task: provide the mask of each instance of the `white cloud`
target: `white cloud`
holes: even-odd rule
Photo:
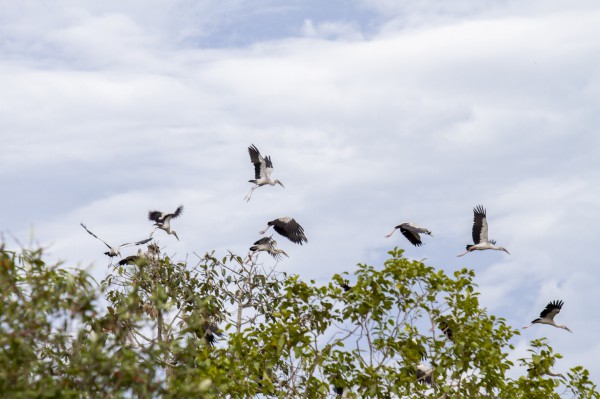
[[[600,188],[597,102],[600,98],[598,65],[600,9],[554,13],[511,8],[509,13],[488,13],[483,17],[455,17],[440,9],[445,24],[400,30],[387,25],[366,40],[355,23],[306,16],[305,37],[275,38],[240,48],[205,48],[191,44],[189,37],[206,37],[229,11],[239,17],[247,3],[206,11],[216,3],[204,2],[189,16],[190,3],[108,6],[94,4],[31,10],[24,6],[12,7],[0,18],[16,22],[2,25],[2,124],[3,156],[0,160],[0,183],[15,195],[0,198],[2,209],[8,209],[0,227],[24,238],[33,222],[39,241],[53,244],[51,253],[72,263],[94,261],[100,275],[106,262],[103,245],[85,233],[78,223],[83,222],[109,243],[140,238],[151,230],[146,211],[185,205],[184,215],[173,223],[183,241],[162,235],[159,240],[180,257],[209,250],[245,252],[269,219],[287,215],[295,217],[305,228],[309,243],[301,247],[278,237],[279,246],[291,255],[277,268],[324,280],[361,262],[379,263],[394,244],[407,248],[406,255],[452,271],[465,265],[477,269],[483,304],[518,327],[533,319],[548,300],[563,299],[566,305],[560,318],[580,335],[551,335],[571,364],[578,362],[590,339],[583,324],[590,305],[600,300],[591,282],[600,277],[592,250],[598,231]],[[482,202],[488,210],[491,236],[511,251],[511,255],[494,252],[455,257],[471,239],[472,207]],[[274,160],[274,175],[287,187],[260,187],[249,204],[242,202],[254,173],[245,148],[252,143]],[[421,248],[409,247],[403,236],[383,237],[394,225],[408,220],[429,227],[435,235]],[[527,337],[566,332],[530,329]],[[194,13],[202,22],[215,15],[217,19],[194,28]],[[585,365],[597,376],[600,369],[590,360]]]

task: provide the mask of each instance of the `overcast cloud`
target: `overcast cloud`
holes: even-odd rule
[[[62,1],[51,4],[40,1],[0,2],[0,108],[2,213],[0,228],[10,245],[16,245],[9,234],[26,243],[33,225],[35,241],[49,246],[51,255],[72,265],[93,266],[94,275],[105,276],[107,263],[102,244],[84,233],[80,221],[111,244],[144,238],[152,227],[145,217],[150,209],[173,210],[182,203],[185,213],[173,223],[182,241],[156,233],[167,252],[181,258],[209,250],[245,252],[269,219],[291,215],[304,226],[309,242],[302,247],[277,239],[290,256],[277,269],[323,281],[362,262],[380,265],[395,244],[406,249],[406,255],[450,271],[463,267],[475,268],[483,305],[515,326],[526,325],[552,299],[566,301],[559,318],[574,334],[544,326],[528,329],[517,342],[518,354],[525,355],[527,340],[546,335],[556,350],[565,356],[557,373],[579,363],[591,369],[593,380],[600,381],[600,345],[597,339],[600,268],[595,250],[600,231],[600,137],[596,130],[600,122],[600,6],[591,1],[544,1],[452,2],[452,8],[440,2],[369,0],[351,2],[331,1],[326,8],[316,1]],[[456,257],[470,241],[473,207],[481,202],[487,208],[491,236],[512,255],[491,251]],[[273,159],[275,176],[287,186],[256,189],[250,204],[242,201],[254,172],[246,150],[251,143]],[[403,221],[412,221],[434,231],[422,248],[413,248],[402,236],[382,237]]]

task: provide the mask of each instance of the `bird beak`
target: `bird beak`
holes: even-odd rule
[[[281,187],[285,188],[285,187],[282,182],[278,181],[278,183]]]
[[[178,239],[176,240],[180,241],[178,237],[177,233],[173,232],[173,235]]]
[[[508,254],[509,254],[511,253],[507,250],[503,248],[503,251],[507,253]]]

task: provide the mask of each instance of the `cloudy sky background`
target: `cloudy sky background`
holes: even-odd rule
[[[332,274],[352,270],[358,262],[380,265],[395,244],[406,249],[406,255],[451,272],[462,267],[475,268],[483,305],[515,326],[526,325],[550,300],[561,299],[566,303],[557,321],[568,325],[575,334],[545,326],[530,328],[516,342],[516,357],[525,353],[529,339],[544,336],[565,357],[555,371],[562,372],[579,363],[589,368],[595,381],[600,381],[600,310],[600,265],[597,259],[600,215],[600,40],[600,6],[594,1],[396,1],[392,0],[320,1],[59,1],[53,2],[0,0],[0,188],[0,229],[10,247],[33,240],[49,247],[51,258],[90,268],[100,278],[106,274],[105,248],[79,226],[80,221],[111,244],[145,238],[152,227],[146,216],[149,209],[172,210],[183,203],[185,213],[173,223],[182,241],[156,233],[166,252],[180,259],[210,250],[244,253],[269,219],[291,215],[304,226],[309,242],[302,248],[278,237],[279,246],[291,255],[277,269],[326,282]],[[472,208],[481,203],[487,208],[491,235],[512,254],[490,251],[456,257],[471,240]],[[287,187],[260,187],[249,204],[243,201],[254,172],[246,149],[252,143],[274,160],[274,173]],[[383,238],[396,224],[413,221],[434,231],[421,248],[412,247],[400,234]]]

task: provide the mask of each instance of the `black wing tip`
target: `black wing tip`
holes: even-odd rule
[[[401,233],[405,236],[410,243],[417,247],[423,245],[422,241],[415,236],[415,234],[409,230],[402,227],[400,227],[400,229]]]
[[[172,218],[178,217],[183,212],[184,206],[182,205],[180,205],[173,214]]]
[[[479,214],[485,216],[486,214],[486,209],[481,204],[474,207],[473,210],[475,214]]]
[[[266,163],[266,167],[271,168],[273,168],[273,166],[270,156],[267,156],[264,158]]]
[[[564,304],[564,301],[560,300],[554,300],[556,301],[551,301],[547,306],[556,308],[561,309]]]

